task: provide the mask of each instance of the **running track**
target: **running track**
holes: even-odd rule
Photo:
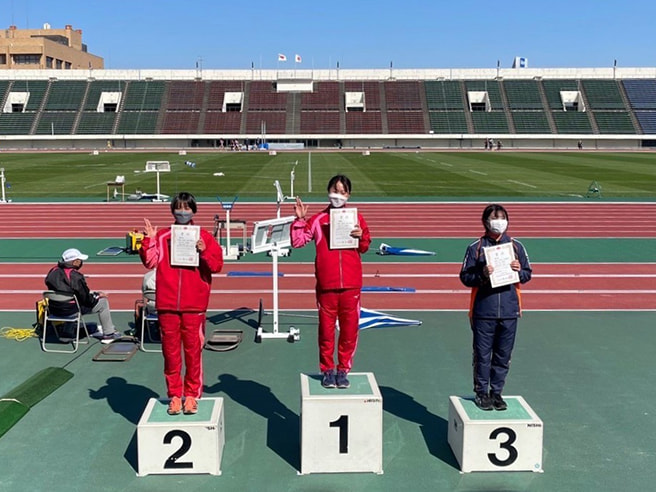
[[[572,310],[629,310],[652,309],[656,308],[656,264],[534,264],[534,279],[523,287],[524,308],[528,310],[549,309]],[[171,223],[168,204],[141,203],[77,204],[10,204],[2,206],[3,238],[108,237],[123,237],[128,230],[141,227],[143,217],[147,217],[162,227]],[[587,203],[514,203],[509,206],[513,236],[522,237],[656,237],[656,203]],[[469,292],[458,280],[459,264],[386,262],[364,264],[364,285],[370,287],[412,287],[416,292],[363,292],[363,307],[384,310],[466,310],[469,302]],[[477,237],[481,232],[480,216],[482,203],[387,203],[356,204],[365,216],[374,237],[421,237],[426,238]],[[261,297],[267,310],[272,308],[272,277],[228,277],[230,271],[271,271],[271,264],[242,262],[227,262],[222,273],[215,276],[210,304],[210,310],[230,310],[242,307],[256,308]],[[83,268],[91,287],[109,293],[112,309],[131,310],[138,295],[144,268],[134,263],[89,263]],[[0,264],[0,310],[31,310],[43,289],[43,278],[50,264]],[[280,263],[279,300],[281,310],[315,310],[313,265],[309,263],[285,263]],[[231,219],[253,221],[276,217],[275,205],[238,203],[232,213]],[[225,214],[217,204],[201,203],[196,223],[211,230],[215,213]],[[286,204],[281,215],[293,214],[291,205]],[[320,206],[311,204],[310,213],[319,210]]]

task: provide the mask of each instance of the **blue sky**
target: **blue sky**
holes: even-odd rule
[[[530,67],[540,68],[575,67],[610,67],[616,59],[618,67],[656,67],[656,0],[550,0],[546,1],[406,0],[299,1],[295,0],[231,2],[216,0],[171,1],[167,0],[0,0],[4,29],[13,24],[20,28],[39,28],[46,22],[54,28],[62,28],[67,24],[83,31],[83,39],[90,52],[104,58],[107,69],[194,69],[197,62],[205,69],[215,69],[286,68],[335,68],[337,62],[345,69],[399,68],[495,68],[498,59],[502,68],[510,67],[515,56],[528,57]],[[288,62],[278,64],[277,53],[286,54]],[[302,63],[294,64],[294,54],[302,55]]]

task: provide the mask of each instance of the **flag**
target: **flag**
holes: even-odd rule
[[[296,54],[295,57],[295,62],[297,63],[301,63],[302,61],[302,59],[300,55]]]
[[[287,59],[286,55],[279,53],[278,56],[278,61],[287,61]]]
[[[361,308],[360,312],[359,329],[361,330],[369,328],[403,326],[418,326],[423,323],[419,320],[406,319],[394,316],[384,313],[364,308]]]
[[[424,256],[435,255],[435,252],[411,248],[401,247],[393,247],[388,245],[382,242],[377,253],[379,255],[391,255],[414,256]]]

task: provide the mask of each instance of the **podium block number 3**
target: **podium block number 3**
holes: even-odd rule
[[[167,458],[164,464],[164,469],[192,469],[194,465],[191,461],[183,462],[185,461],[177,461],[181,458],[190,450],[192,443],[191,437],[186,431],[175,429],[166,433],[163,439],[163,443],[167,445],[171,444],[174,438],[178,437],[182,440],[180,447],[172,454]]]
[[[517,460],[518,454],[518,450],[512,445],[515,443],[517,436],[513,429],[506,427],[500,427],[491,432],[490,437],[489,435],[490,440],[495,440],[503,436],[507,437],[507,439],[499,443],[499,447],[508,452],[508,457],[505,459],[499,459],[495,453],[488,453],[488,458],[493,465],[502,467],[509,466]]]
[[[343,415],[334,421],[329,423],[329,427],[334,427],[339,429],[339,454],[348,454],[348,415]]]

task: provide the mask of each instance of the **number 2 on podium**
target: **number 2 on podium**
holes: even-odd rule
[[[335,427],[339,429],[339,454],[348,454],[348,415],[343,415],[334,421],[329,423],[329,427]]]

